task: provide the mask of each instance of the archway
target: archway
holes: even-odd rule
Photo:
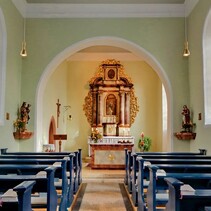
[[[7,37],[6,26],[4,16],[2,11],[0,7],[0,125],[3,125],[4,123],[4,116],[5,112],[4,108],[5,102],[5,85],[6,79],[5,81],[6,73],[6,63],[7,45]]]
[[[203,67],[204,85],[204,102],[205,116],[204,121],[205,125],[210,125],[211,123],[211,101],[210,97],[211,79],[211,63],[210,59],[211,53],[211,26],[210,28],[211,20],[211,10],[210,10],[207,16],[204,24],[203,35]]]
[[[105,45],[117,47],[121,48],[126,49],[141,59],[143,59],[155,70],[164,86],[166,92],[167,100],[167,113],[168,111],[167,120],[168,123],[167,128],[167,132],[165,140],[169,140],[163,145],[167,146],[166,149],[170,151],[172,150],[172,120],[172,92],[170,84],[168,79],[164,70],[157,60],[154,57],[154,56],[138,45],[127,40],[121,38],[113,37],[94,37],[79,42],[72,45],[67,48],[56,56],[49,64],[45,69],[41,77],[37,87],[36,104],[35,117],[36,115],[35,122],[35,132],[36,130],[35,139],[35,146],[34,146],[37,151],[41,149],[41,143],[37,140],[42,140],[42,114],[43,96],[45,85],[49,78],[51,74],[60,63],[68,57],[85,48],[93,46]]]

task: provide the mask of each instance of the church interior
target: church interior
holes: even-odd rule
[[[144,210],[141,197],[134,199],[133,182],[128,179],[135,172],[127,172],[131,157],[127,161],[128,151],[149,154],[153,156],[188,156],[206,156],[207,161],[203,163],[196,161],[197,165],[209,165],[208,159],[211,154],[211,145],[210,141],[211,109],[210,83],[211,79],[211,0],[205,0],[97,0],[91,0],[87,2],[83,0],[0,0],[0,147],[2,154],[0,158],[0,168],[5,163],[4,156],[11,156],[10,159],[14,159],[37,156],[41,159],[59,157],[75,151],[78,157],[73,158],[73,166],[76,158],[79,164],[78,182],[71,192],[73,199],[69,197],[63,206],[63,197],[58,210],[87,210],[82,205],[74,209],[70,205],[74,201],[77,205],[77,199],[84,190],[86,198],[87,190],[94,191],[88,184],[93,183],[98,187],[94,180],[109,184],[123,183],[127,197],[132,207],[128,207],[125,202],[113,202],[112,206],[125,204],[126,210]],[[149,199],[148,210],[155,211],[155,207],[151,207]],[[209,207],[204,206],[202,210],[208,211]],[[138,159],[132,162],[138,161],[137,166],[142,164]],[[171,210],[168,204],[164,210]],[[95,210],[103,210],[102,206]],[[116,198],[110,193],[111,199]],[[17,155],[11,153],[16,151]]]

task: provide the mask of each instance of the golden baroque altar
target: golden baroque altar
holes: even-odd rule
[[[85,102],[83,106],[84,111],[92,130],[96,129],[102,134],[103,138],[96,143],[93,143],[88,139],[89,149],[89,154],[92,160],[91,164],[93,168],[120,168],[124,167],[124,148],[126,147],[130,150],[132,150],[134,143],[133,137],[131,136],[130,131],[131,126],[134,122],[139,109],[136,96],[135,95],[134,86],[130,77],[125,72],[123,65],[119,61],[113,60],[107,60],[102,62],[94,76],[89,80],[89,92],[85,98]]]
[[[134,121],[138,111],[139,111],[139,107],[137,102],[137,98],[135,95],[133,84],[131,78],[126,74],[124,69],[120,62],[113,59],[102,62],[94,76],[89,82],[89,86],[90,88],[88,94],[85,98],[85,103],[83,106],[84,111],[91,128],[96,128],[105,136],[130,136],[130,128]]]

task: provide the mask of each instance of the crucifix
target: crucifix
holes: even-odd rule
[[[58,99],[56,104],[57,106],[57,129],[59,126],[59,120],[60,112],[60,108],[61,104],[59,103],[59,99]]]

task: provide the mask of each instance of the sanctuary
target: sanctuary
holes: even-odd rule
[[[96,130],[103,135],[101,139],[94,143],[90,137],[88,140],[89,148],[89,152],[92,161],[91,163],[92,167],[105,168],[124,168],[124,148],[129,148],[132,150],[134,143],[134,139],[130,133],[130,129],[139,110],[139,108],[135,94],[133,84],[131,78],[126,73],[121,63],[113,59],[111,60],[107,60],[102,62],[93,78],[89,82],[90,89],[88,94],[85,99],[84,110],[88,121],[92,129]]]

